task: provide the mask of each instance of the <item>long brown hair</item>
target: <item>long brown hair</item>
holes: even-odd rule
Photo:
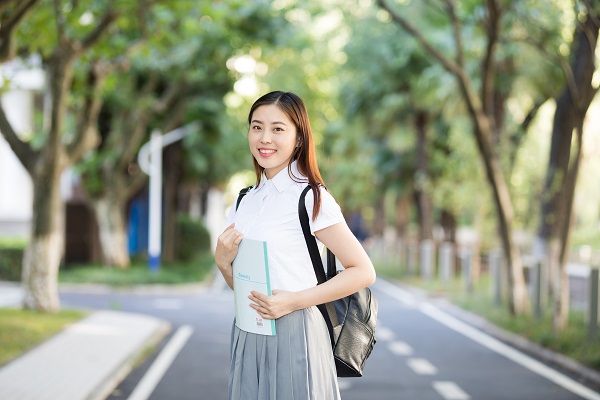
[[[262,96],[253,103],[248,116],[248,123],[251,124],[253,112],[259,107],[265,105],[275,105],[286,114],[289,119],[293,122],[296,128],[298,144],[292,156],[288,165],[288,174],[294,180],[298,182],[300,178],[293,176],[291,169],[292,161],[297,160],[298,171],[308,178],[308,182],[313,189],[314,206],[312,216],[313,220],[316,218],[320,210],[321,202],[320,190],[316,190],[320,185],[325,186],[324,182],[320,174],[317,162],[316,153],[313,137],[307,110],[304,103],[300,97],[291,92],[273,91]],[[260,183],[264,169],[258,164],[257,160],[253,157],[254,167],[257,179],[257,185]]]

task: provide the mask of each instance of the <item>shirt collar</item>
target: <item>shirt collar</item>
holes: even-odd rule
[[[299,171],[297,167],[297,162],[295,159],[290,166],[283,169],[278,173],[270,180],[273,185],[280,193],[284,191],[289,185],[298,181],[307,181],[306,177],[303,176]],[[267,183],[267,179],[265,174],[263,170],[263,172],[260,183],[256,189],[259,190]]]

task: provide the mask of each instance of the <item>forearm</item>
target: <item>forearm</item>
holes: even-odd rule
[[[374,282],[375,278],[372,268],[349,267],[344,270],[326,282],[317,286],[297,292],[297,308],[300,309],[333,301],[345,297],[358,291],[368,286]]]
[[[225,281],[229,287],[233,290],[233,277],[232,268],[231,264],[222,266],[217,263],[217,266]]]

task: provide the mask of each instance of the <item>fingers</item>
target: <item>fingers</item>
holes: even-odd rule
[[[232,245],[239,245],[244,236],[238,230],[234,229],[234,224],[231,224],[219,237],[219,242],[228,247]]]
[[[249,299],[257,303],[265,303],[267,300],[268,298],[269,297],[259,292],[253,291],[251,291],[251,295],[247,297],[251,298]]]
[[[268,308],[264,306],[259,304],[251,303],[250,306],[252,308],[262,317],[265,319],[276,319],[277,316],[272,313]]]

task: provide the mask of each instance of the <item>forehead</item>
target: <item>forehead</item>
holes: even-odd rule
[[[288,125],[294,125],[287,115],[287,114],[274,104],[270,104],[266,105],[263,105],[255,109],[252,115],[252,121],[256,121],[264,123],[282,122]]]

